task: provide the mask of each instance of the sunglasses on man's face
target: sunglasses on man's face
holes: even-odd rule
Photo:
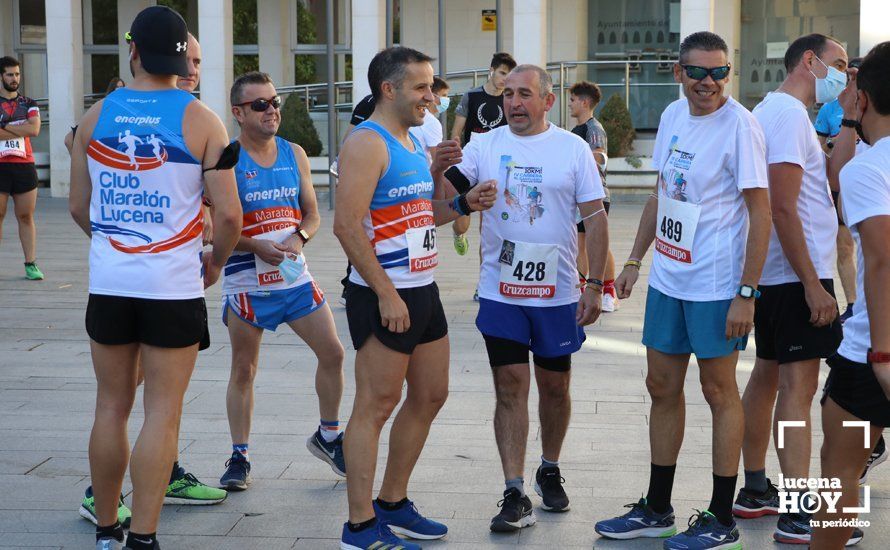
[[[714,81],[726,79],[731,69],[729,65],[719,67],[709,68],[691,65],[681,65],[688,77],[694,80],[700,81],[705,79],[710,75]]]
[[[281,108],[281,101],[280,97],[276,96],[270,99],[258,98],[252,101],[235,104],[238,106],[250,105],[251,109],[256,112],[264,112],[268,109],[270,105],[276,109]]]

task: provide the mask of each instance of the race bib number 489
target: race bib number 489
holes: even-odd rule
[[[661,195],[658,199],[658,209],[656,231],[656,251],[677,262],[692,264],[692,250],[697,226],[701,211],[700,205],[680,201]]]
[[[521,299],[534,298],[549,299],[554,297],[556,293],[557,275],[559,252],[557,245],[505,241],[500,260],[501,264],[499,286],[499,293],[504,296]]]

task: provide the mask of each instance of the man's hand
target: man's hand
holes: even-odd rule
[[[254,248],[254,253],[265,262],[276,267],[284,260],[290,249],[283,243],[279,243],[263,239],[255,239]]]
[[[858,119],[857,104],[858,89],[856,81],[857,77],[858,69],[854,68],[850,68],[847,72],[847,82],[846,86],[838,96],[838,102],[843,112],[843,118],[854,119]]]
[[[204,287],[205,289],[215,284],[219,277],[223,266],[217,266],[213,261],[213,254],[205,253],[202,258],[204,279]]]
[[[443,172],[452,166],[459,164],[462,159],[462,150],[458,141],[454,140],[445,140],[436,146],[433,150],[430,172],[434,174]]]
[[[393,293],[378,298],[382,326],[395,333],[402,333],[407,332],[410,328],[410,319],[407,306],[396,291],[391,292]]]
[[[286,247],[285,251],[289,253],[296,254],[302,254],[303,243],[302,239],[298,234],[294,234],[283,241],[282,245]]]
[[[204,212],[202,240],[202,244],[205,245],[212,244],[213,240],[213,225],[211,211],[210,207],[202,205]]]
[[[466,195],[466,199],[472,211],[480,211],[487,210],[493,206],[497,197],[497,184],[496,180],[489,180],[474,186]]]
[[[805,287],[805,300],[811,312],[810,323],[817,327],[821,327],[830,325],[838,315],[838,308],[836,299],[831,296],[820,284],[816,283]]]
[[[749,334],[753,328],[754,320],[755,303],[753,298],[743,298],[737,295],[733,300],[727,313],[726,328],[726,336],[727,340],[737,338],[741,338]]]
[[[890,363],[872,363],[872,369],[887,399],[890,400]]]
[[[636,283],[639,277],[639,269],[632,266],[626,266],[615,280],[615,288],[619,299],[625,299],[630,297],[633,287]]]
[[[582,292],[578,305],[576,315],[576,321],[579,326],[586,326],[596,321],[601,314],[602,306],[602,288],[595,285],[587,285]]]

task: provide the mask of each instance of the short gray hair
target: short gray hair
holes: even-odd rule
[[[541,90],[541,97],[545,97],[553,91],[553,81],[548,71],[534,64],[520,64],[511,71],[511,73],[518,73],[531,71],[536,73],[539,78],[539,82]]]

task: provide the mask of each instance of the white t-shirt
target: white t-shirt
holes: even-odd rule
[[[416,137],[423,147],[429,163],[432,159],[429,149],[438,146],[443,140],[443,132],[441,123],[438,118],[427,110],[425,114],[423,125],[409,128],[409,132]]]
[[[748,214],[742,190],[768,187],[763,135],[759,125],[750,112],[732,98],[710,115],[694,116],[690,114],[687,99],[681,98],[668,106],[662,114],[655,142],[653,165],[659,172],[659,213],[656,229],[656,250],[648,283],[655,289],[677,299],[692,301],[711,301],[731,299],[736,295],[742,274],[747,238]],[[674,226],[678,219],[683,227]]]
[[[580,296],[576,267],[577,245],[575,210],[578,204],[603,198],[605,194],[597,168],[587,143],[577,135],[550,124],[548,130],[533,136],[516,136],[507,125],[482,134],[476,134],[463,151],[463,159],[457,168],[472,185],[490,180],[497,180],[498,191],[495,205],[482,216],[482,263],[479,287],[479,297],[501,302],[526,306],[547,307],[576,303]]]
[[[871,346],[870,327],[869,323],[864,282],[865,268],[864,258],[857,224],[875,216],[890,216],[890,137],[885,137],[857,156],[842,169],[840,174],[842,207],[845,222],[849,228],[856,244],[857,252],[857,294],[853,316],[843,324],[843,338],[838,353],[849,360],[860,363],[867,363],[867,351]]]
[[[834,276],[836,244],[838,225],[825,168],[825,156],[803,103],[791,95],[773,91],[752,112],[762,126],[767,145],[767,164],[790,163],[803,167],[803,177],[798,202],[798,211],[809,255],[820,279],[830,279]],[[774,285],[800,281],[785,255],[773,225],[769,247],[760,285]]]

